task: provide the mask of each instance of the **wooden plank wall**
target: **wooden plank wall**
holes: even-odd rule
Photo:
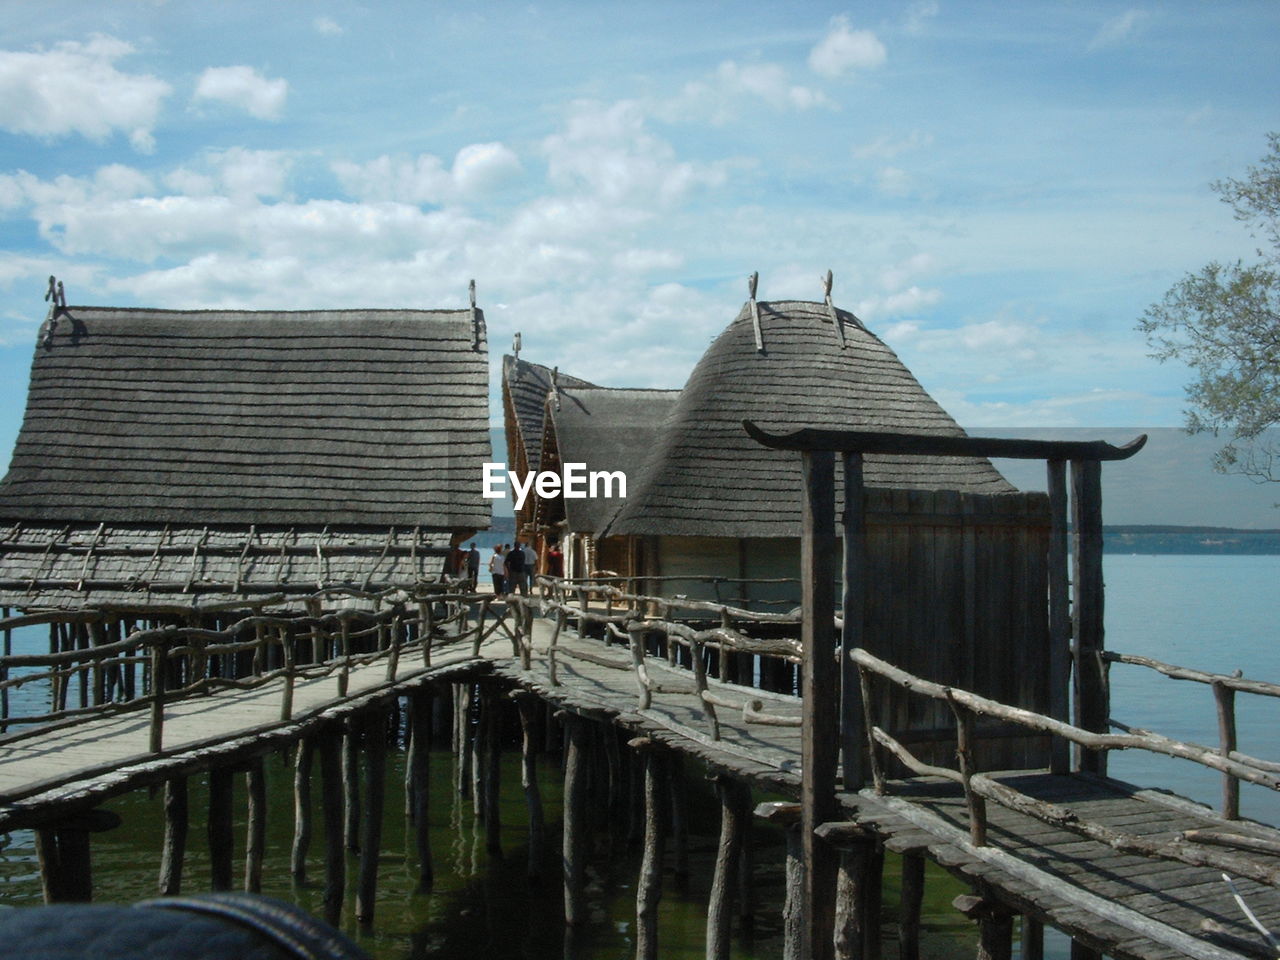
[[[945,491],[872,490],[868,491],[866,646],[871,652],[912,673],[943,684],[957,686],[1000,701],[1044,712],[1049,710],[1050,667],[1047,601],[1048,500],[1044,494],[985,496]],[[877,722],[910,744],[921,760],[954,767],[954,720],[946,705],[878,684],[874,694]],[[1048,764],[1047,738],[997,735],[979,736],[978,768],[985,770],[1035,767]]]

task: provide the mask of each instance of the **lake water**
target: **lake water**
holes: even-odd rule
[[[564,941],[558,875],[559,770],[544,762],[542,784],[551,833],[543,883],[531,886],[525,879],[525,813],[514,756],[508,756],[503,775],[504,860],[489,861],[469,805],[451,790],[451,757],[438,752],[433,759],[432,821],[437,880],[430,893],[414,891],[403,823],[398,752],[391,759],[377,920],[373,934],[359,934],[348,915],[344,926],[380,959],[473,957],[489,953],[534,959],[622,960],[630,956],[638,850],[600,832],[589,872],[592,920],[571,944]],[[1273,634],[1280,608],[1280,556],[1132,556],[1107,554],[1107,647],[1223,673],[1239,667],[1250,678],[1280,681],[1280,645]],[[1217,739],[1214,701],[1207,686],[1165,678],[1141,667],[1115,665],[1112,669],[1112,714],[1118,721],[1211,746]],[[139,792],[113,802],[125,825],[94,839],[95,891],[101,901],[130,902],[153,895],[162,821],[160,799]],[[706,904],[717,828],[715,807],[698,771],[688,766],[688,784],[695,797],[691,827],[692,877],[680,886],[668,876],[662,904],[660,939],[663,958],[702,958]],[[753,930],[735,942],[735,957],[763,959],[781,956],[782,842],[778,833],[757,830],[755,888],[761,905]],[[292,826],[289,770],[274,759],[267,765],[271,798],[265,892],[318,909],[319,887],[293,885],[287,869]],[[1128,752],[1111,755],[1111,774],[1144,785],[1160,785],[1211,805],[1219,802],[1220,777],[1187,762]],[[971,927],[949,904],[965,887],[940,872],[929,871],[923,953],[932,958],[971,957],[975,946]],[[13,833],[0,849],[0,905],[38,904],[40,893],[31,833]],[[1240,750],[1263,758],[1280,759],[1276,701],[1237,695]],[[187,890],[207,889],[208,860],[203,841],[204,784],[193,778]],[[1280,795],[1247,784],[1242,787],[1242,807],[1246,816],[1280,824]],[[896,861],[891,857],[886,870],[886,911],[896,911]],[[1056,960],[1069,957],[1068,941],[1049,932],[1045,953]],[[312,878],[320,877],[319,846],[312,846]],[[243,824],[237,827],[237,855],[242,854]]]

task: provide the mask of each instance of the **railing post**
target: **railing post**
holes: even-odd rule
[[[281,709],[281,721],[288,721],[292,719],[295,679],[294,660],[294,642],[293,629],[291,625],[285,625],[280,628],[279,633],[282,650],[283,667],[285,675]]]
[[[831,960],[833,953],[834,907],[833,900],[837,867],[834,851],[815,834],[817,827],[838,817],[835,789],[840,739],[840,705],[837,675],[830,662],[836,651],[834,632],[834,457],[831,452],[802,452],[803,481],[801,555],[803,679],[802,687],[801,802],[802,859],[806,867],[803,888],[803,955],[811,960]]]
[[[971,780],[974,773],[973,744],[974,715],[971,711],[960,706],[947,688],[947,701],[956,719],[957,755],[965,798],[969,816],[970,840],[974,846],[984,846],[986,842],[986,815],[985,800],[973,790]]]
[[[165,642],[163,637],[157,635],[152,642],[151,653],[151,671],[152,677],[150,731],[150,752],[155,753],[161,752],[163,745],[163,731],[166,660],[164,647]]]
[[[1074,592],[1072,612],[1075,660],[1075,705],[1076,725],[1090,732],[1107,733],[1109,729],[1109,699],[1104,665],[1101,656],[1104,646],[1104,594],[1102,568],[1103,545],[1101,495],[1101,463],[1096,460],[1072,460],[1073,505]],[[1106,751],[1077,748],[1077,769],[1105,776],[1107,768]]]
[[[1211,685],[1214,695],[1219,727],[1220,751],[1222,756],[1228,758],[1237,747],[1237,736],[1234,704],[1236,691],[1219,681],[1214,681]],[[1229,820],[1239,820],[1239,779],[1228,773],[1223,773],[1223,792],[1222,815]],[[1236,676],[1240,676],[1240,671],[1236,670]]]

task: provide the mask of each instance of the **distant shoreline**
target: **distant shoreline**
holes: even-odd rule
[[[1280,529],[1259,530],[1206,526],[1152,525],[1104,525],[1104,553],[1115,553],[1213,555],[1280,555]]]

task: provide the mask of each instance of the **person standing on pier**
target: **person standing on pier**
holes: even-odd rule
[[[505,560],[500,544],[494,544],[493,553],[488,562],[488,568],[493,580],[493,591],[496,596],[504,595],[506,591],[505,568]]]
[[[476,589],[478,581],[478,575],[481,563],[481,555],[475,543],[473,541],[466,556],[466,572],[469,583],[469,589],[473,591]]]
[[[516,541],[506,556],[505,570],[509,592],[514,593],[518,591],[521,595],[527,595],[527,575],[525,557],[520,541]]]

